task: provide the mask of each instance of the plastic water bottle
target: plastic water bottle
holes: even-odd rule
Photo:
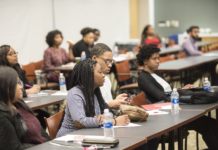
[[[86,55],[84,50],[81,54],[81,61],[84,60],[86,60]]]
[[[171,113],[174,114],[178,114],[179,112],[179,95],[176,88],[174,88],[172,93],[171,94]]]
[[[104,109],[103,119],[104,133],[105,138],[114,138],[114,134],[113,121],[113,114],[109,112],[109,109]]]
[[[60,87],[60,91],[65,92],[66,91],[66,87],[65,76],[64,78],[63,73],[60,73],[59,81]]]
[[[164,48],[166,47],[165,43],[165,39],[166,38],[162,37],[161,47]]]
[[[206,77],[203,85],[205,90],[210,91],[211,91],[211,86],[210,82],[207,77]]]
[[[116,45],[114,48],[114,56],[118,56],[118,47]]]

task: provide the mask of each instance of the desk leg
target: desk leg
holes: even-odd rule
[[[172,131],[170,131],[169,134],[169,150],[174,150],[174,130]]]
[[[216,126],[218,126],[218,109],[216,109]],[[218,136],[218,129],[216,132]]]
[[[182,127],[181,127],[179,128],[178,129],[178,150],[183,150],[183,145],[182,132]]]
[[[165,134],[161,135],[161,146],[162,150],[165,150]]]
[[[211,112],[212,111],[208,112],[208,117],[212,118],[211,117]]]

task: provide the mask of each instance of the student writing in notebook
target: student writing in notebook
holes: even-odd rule
[[[18,62],[18,58],[17,54],[18,54],[11,46],[7,45],[2,45],[0,48],[0,66],[7,66],[12,68],[17,72],[20,84],[22,86],[23,96],[23,97],[27,97],[28,94],[37,94],[40,89],[41,88],[37,85],[34,85],[30,84],[29,80],[27,79],[25,70],[23,70],[20,66]],[[41,124],[44,129],[46,128],[46,125],[44,119],[45,116],[47,118],[51,116],[46,112],[40,109],[34,111],[38,114],[37,117],[39,120]],[[32,86],[32,89],[24,85],[27,84]]]

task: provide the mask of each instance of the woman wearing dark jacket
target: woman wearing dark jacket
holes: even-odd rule
[[[41,126],[39,122],[30,108],[21,100],[23,96],[22,87],[19,81],[18,75],[15,70],[9,67],[4,66],[0,66],[0,123],[0,149],[15,150],[22,150],[45,142],[51,139]]]
[[[146,102],[151,103],[153,103],[161,101],[171,101],[168,93],[172,91],[172,90],[169,84],[162,77],[155,73],[159,66],[159,55],[160,49],[155,45],[150,45],[146,46],[140,47],[140,51],[137,55],[138,64],[144,67],[141,75],[139,76],[138,81],[139,89],[144,92],[145,92],[146,96]],[[200,118],[191,122],[191,123],[187,124],[188,129],[190,130],[194,130],[201,134],[205,142],[210,150],[217,150],[218,148],[218,136],[216,131],[218,131],[218,128],[217,128],[215,119],[205,116],[204,116]],[[184,87],[185,88],[189,88],[193,87],[193,86],[189,84]]]
[[[4,45],[0,46],[0,66],[7,66],[12,68],[17,72],[20,84],[22,87],[23,97],[27,97],[28,94],[35,94],[39,92],[40,88],[38,85],[32,85],[28,80],[26,76],[26,72],[20,66],[18,62],[17,52],[11,47],[8,45]],[[46,112],[42,110],[38,109],[40,110],[36,110],[34,111],[38,114],[37,117],[39,120],[41,124],[44,129],[46,128],[46,125],[44,119],[45,116],[47,118],[51,116]],[[33,86],[31,87],[33,88],[29,88],[24,85],[26,84]]]

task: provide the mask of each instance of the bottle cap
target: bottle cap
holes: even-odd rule
[[[109,109],[104,109],[104,113],[108,113],[109,111]]]
[[[176,90],[177,92],[177,88],[173,88],[174,93]]]
[[[205,81],[208,81],[208,78],[206,76]]]

